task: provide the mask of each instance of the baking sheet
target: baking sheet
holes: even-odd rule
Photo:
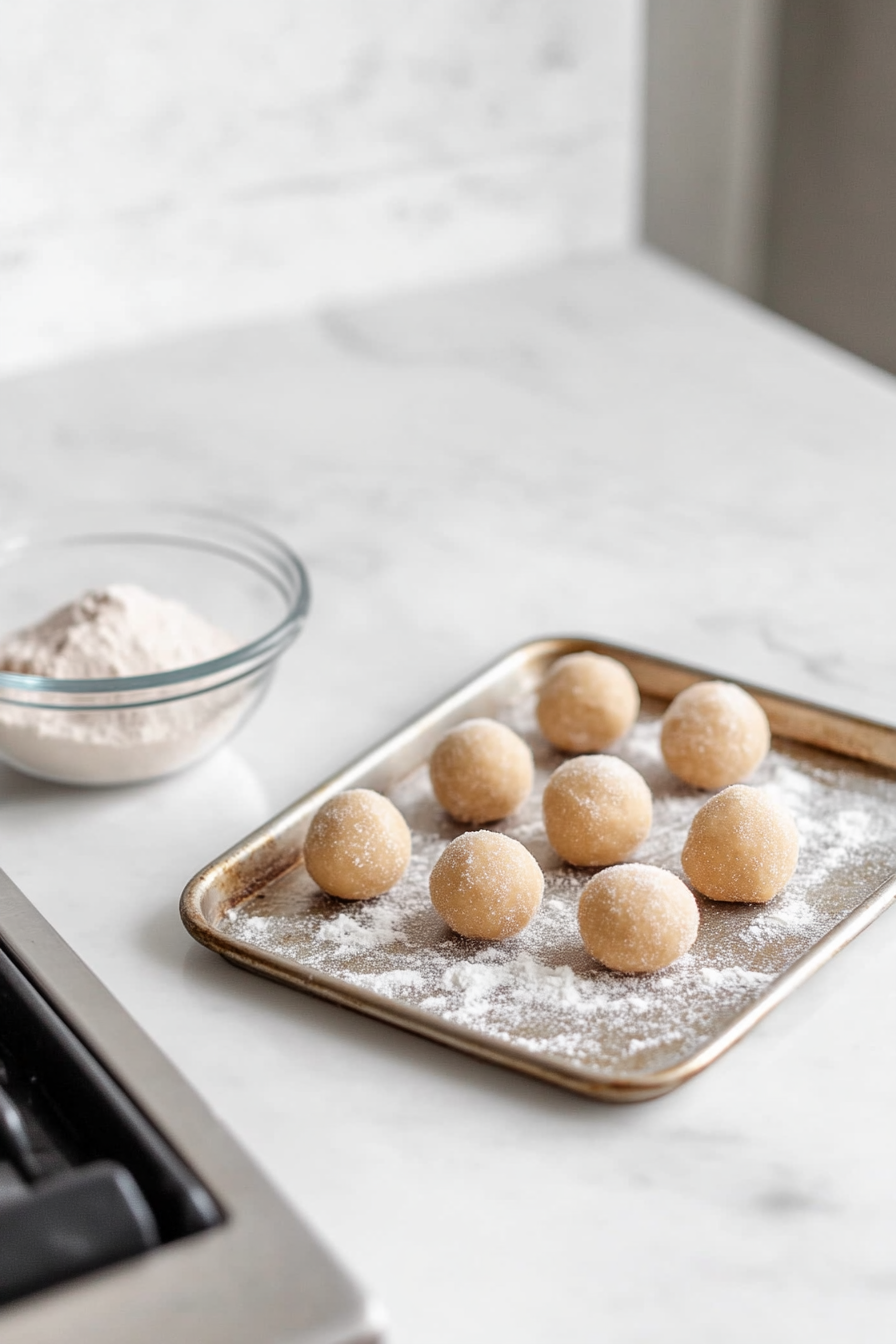
[[[404,814],[412,830],[413,856],[407,876],[390,892],[371,902],[344,902],[321,894],[300,863],[300,847],[288,823],[274,843],[284,867],[234,893],[233,879],[257,853],[250,844],[244,858],[206,871],[192,890],[193,902],[217,890],[211,921],[196,936],[252,969],[281,977],[430,1036],[595,1095],[627,1100],[667,1090],[711,1060],[891,901],[896,851],[896,776],[890,769],[780,736],[751,782],[763,786],[791,808],[801,834],[798,871],[783,893],[766,906],[718,904],[699,898],[701,925],[696,945],[681,961],[657,974],[629,977],[600,968],[583,949],[576,924],[577,897],[594,870],[571,868],[554,855],[544,836],[539,798],[549,774],[565,758],[544,742],[534,721],[535,687],[550,660],[541,641],[513,675],[493,678],[490,711],[528,739],[536,759],[536,787],[519,814],[493,827],[525,843],[546,872],[542,908],[521,936],[499,943],[463,939],[449,931],[428,902],[428,872],[446,844],[464,830],[442,812],[432,796],[425,761],[431,743],[450,723],[477,711],[483,691],[474,681],[465,704],[463,691],[380,748],[372,768],[393,777],[384,789]],[[671,777],[659,752],[659,727],[665,700],[646,697],[635,729],[614,751],[644,775],[654,795],[654,827],[634,859],[667,867],[681,876],[680,854],[692,817],[708,796]],[[292,830],[302,829],[324,796],[361,781],[338,777],[292,816]],[[839,742],[849,720],[830,714],[832,735]],[[571,641],[553,641],[556,657]]]

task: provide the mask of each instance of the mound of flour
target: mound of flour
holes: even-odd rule
[[[176,669],[207,661],[232,650],[236,641],[182,603],[158,596],[137,585],[117,584],[100,591],[92,591],[56,611],[37,624],[0,639],[0,670],[63,679],[100,678],[143,675]]]
[[[118,783],[166,773],[189,762],[223,737],[238,717],[246,692],[237,686],[170,703],[93,710],[37,709],[6,701],[0,704],[0,752],[19,767],[41,776],[81,783]],[[155,595],[136,585],[120,584],[85,594],[34,625],[0,639],[0,671],[62,679],[93,679],[148,675],[206,662],[234,649],[237,641],[182,603]]]

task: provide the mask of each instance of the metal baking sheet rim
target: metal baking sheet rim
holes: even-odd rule
[[[363,784],[381,789],[396,781],[429,755],[420,747],[492,694],[497,702],[499,685],[525,668],[534,673],[566,653],[590,650],[617,658],[630,668],[643,694],[667,700],[689,685],[719,674],[589,638],[549,636],[514,648],[209,864],[187,884],[180,901],[180,916],[191,937],[241,968],[310,993],[479,1058],[597,1099],[623,1103],[647,1100],[666,1094],[714,1062],[896,901],[896,872],[772,982],[767,991],[731,1020],[717,1036],[673,1067],[648,1073],[609,1076],[525,1050],[463,1026],[446,1022],[426,1013],[230,937],[216,925],[224,913],[250,899],[301,863],[304,831],[317,808],[332,794]],[[896,728],[741,682],[764,705],[774,733],[896,770]],[[209,917],[205,901],[215,895],[218,903],[214,920]],[[402,759],[414,747],[414,764]]]

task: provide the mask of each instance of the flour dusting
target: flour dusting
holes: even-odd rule
[[[880,885],[896,866],[896,778],[890,772],[790,742],[778,742],[750,782],[764,787],[792,810],[800,832],[801,852],[797,871],[785,890],[766,906],[730,905],[700,899],[701,929],[692,951],[662,972],[634,977],[605,970],[588,956],[579,938],[576,915],[579,894],[594,870],[563,865],[547,843],[541,818],[541,795],[546,779],[563,758],[543,741],[535,728],[533,699],[527,696],[500,717],[528,740],[536,759],[536,787],[519,813],[494,827],[524,843],[546,874],[543,903],[530,925],[515,938],[488,944],[458,937],[435,915],[428,898],[428,873],[448,842],[463,831],[434,803],[425,766],[409,775],[389,794],[411,826],[414,850],[408,872],[395,889],[374,901],[346,904],[320,894],[300,868],[228,915],[227,934],[262,949],[517,1048],[612,1076],[630,1076],[672,1065],[694,1053],[767,990],[777,976]],[[654,797],[654,827],[634,859],[668,868],[682,878],[679,855],[693,816],[708,796],[672,777],[661,760],[658,708],[646,705],[636,726],[615,752],[645,776]]]

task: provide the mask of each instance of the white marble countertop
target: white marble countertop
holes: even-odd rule
[[[260,1162],[389,1308],[395,1344],[699,1341],[882,1339],[896,1323],[892,1122],[896,1105],[896,915],[885,916],[726,1057],[674,1095],[633,1108],[596,1105],[239,972],[191,942],[178,923],[177,898],[186,879],[215,854],[510,644],[543,633],[593,633],[891,721],[896,720],[891,519],[896,483],[896,386],[883,375],[655,258],[628,255],[297,322],[224,332],[37,374],[0,385],[2,517],[47,502],[145,497],[222,505],[278,530],[310,564],[315,592],[311,618],[256,719],[219,755],[182,777],[117,792],[63,790],[0,770],[0,863],[164,1048]]]

